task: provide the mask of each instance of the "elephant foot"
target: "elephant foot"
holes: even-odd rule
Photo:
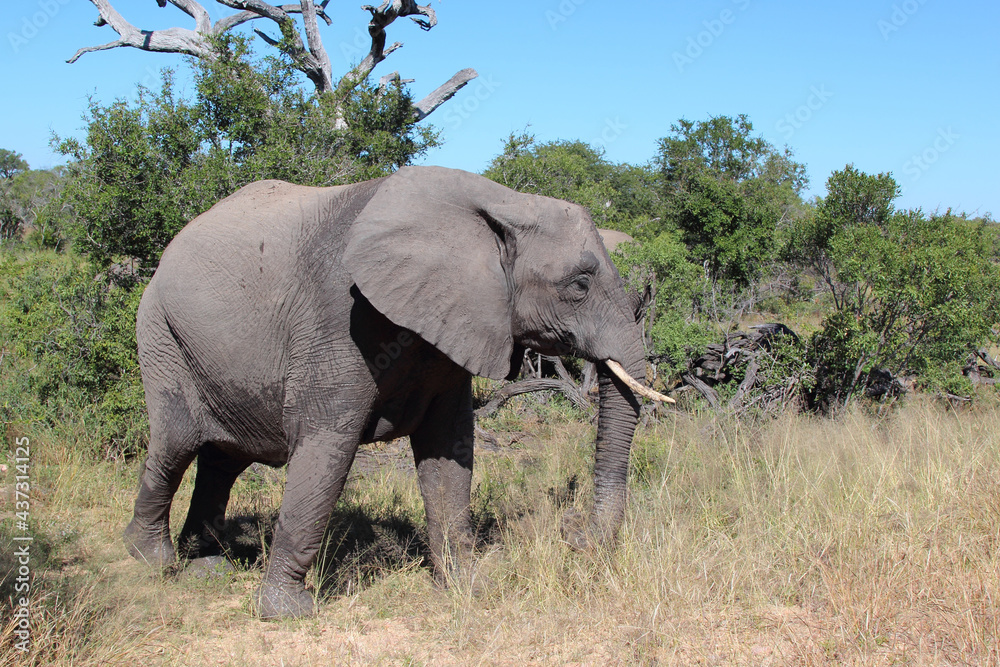
[[[577,551],[582,552],[590,550],[592,546],[592,542],[588,535],[588,522],[581,512],[575,509],[570,509],[564,513],[560,526],[560,532],[563,540],[572,548]]]
[[[564,514],[560,526],[560,530],[563,541],[576,551],[593,553],[604,548],[614,548],[617,539],[620,522],[609,521],[589,520],[579,511],[575,509],[569,509]]]
[[[440,589],[470,594],[474,597],[479,597],[485,594],[489,586],[489,578],[476,561],[470,558],[459,564],[455,564],[449,568],[435,567],[433,577],[435,586]]]
[[[256,614],[263,620],[289,619],[310,616],[315,614],[316,610],[313,596],[300,585],[296,586],[279,586],[265,582],[256,593],[254,599],[254,606]]]
[[[215,535],[209,534],[201,535],[182,530],[177,542],[178,558],[189,561],[200,560],[204,558],[221,557],[224,553],[221,542]]]
[[[157,569],[163,569],[174,563],[176,559],[176,555],[173,545],[168,537],[164,537],[158,532],[153,532],[143,528],[133,519],[124,531],[123,537],[128,553],[137,560]]]
[[[235,572],[235,568],[224,556],[218,555],[189,559],[184,566],[184,575],[200,579],[206,579],[224,577],[229,575]]]

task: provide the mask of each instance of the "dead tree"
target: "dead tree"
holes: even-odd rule
[[[114,8],[109,0],[90,0],[99,10],[98,26],[110,26],[118,35],[117,39],[101,45],[80,48],[67,62],[72,63],[86,53],[120,47],[131,47],[146,51],[182,54],[213,61],[217,56],[213,40],[246,23],[263,19],[274,24],[278,31],[278,37],[273,37],[255,26],[254,31],[263,41],[282,52],[313,84],[317,93],[334,93],[342,101],[366,79],[380,62],[404,45],[397,41],[386,47],[386,28],[398,17],[408,17],[424,30],[429,30],[437,24],[436,12],[429,6],[419,6],[412,0],[387,0],[379,7],[367,5],[361,7],[372,15],[367,28],[371,38],[371,50],[360,62],[338,80],[334,80],[331,63],[319,31],[319,20],[331,26],[332,21],[325,11],[329,1],[302,0],[298,3],[275,5],[259,0],[216,0],[221,4],[240,11],[212,22],[208,12],[197,0],[155,0],[161,8],[171,4],[191,17],[195,24],[193,29],[177,27],[146,31],[130,23]],[[414,105],[417,120],[426,117],[478,75],[474,69],[467,68],[459,71],[446,82]],[[301,17],[302,29],[294,18],[293,14]],[[394,73],[383,78],[398,79],[398,74]]]
[[[703,396],[712,408],[724,408],[736,414],[743,414],[755,410],[762,414],[773,414],[781,411],[796,399],[802,385],[802,378],[794,374],[784,378],[769,378],[768,369],[773,366],[771,354],[775,340],[781,336],[797,342],[798,338],[793,331],[783,324],[767,324],[755,327],[749,332],[736,332],[726,335],[723,342],[708,345],[704,353],[690,363],[688,371],[682,375],[682,380]],[[734,394],[725,405],[715,387],[734,381],[741,372],[743,377]]]
[[[993,385],[1000,383],[1000,362],[985,348],[978,348],[976,351],[970,354],[963,369],[963,374],[966,375],[973,384]]]

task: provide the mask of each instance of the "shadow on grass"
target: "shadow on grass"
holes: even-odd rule
[[[376,517],[362,505],[339,506],[331,517],[320,552],[314,565],[320,582],[320,593],[324,596],[348,595],[363,591],[394,572],[418,567],[430,570],[431,564],[424,525],[418,525],[402,511],[389,512]]]
[[[340,503],[332,514],[318,554],[312,568],[319,581],[319,593],[323,598],[355,594],[365,590],[395,573],[416,568],[424,569],[430,577],[432,567],[424,521],[415,522],[404,508],[377,511],[358,504]],[[222,540],[229,560],[246,570],[263,570],[272,542],[277,512],[243,514],[230,517]],[[502,540],[501,525],[511,518],[480,504],[473,513],[477,552],[490,550]]]

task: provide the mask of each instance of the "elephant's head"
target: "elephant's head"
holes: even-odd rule
[[[473,374],[499,379],[513,376],[520,369],[524,347],[549,355],[571,354],[597,363],[600,374],[600,405],[595,472],[595,504],[591,527],[599,542],[615,536],[623,518],[628,456],[640,406],[629,386],[640,387],[631,377],[645,378],[645,362],[640,330],[635,320],[634,307],[588,213],[579,206],[551,198],[518,193],[476,174],[434,167],[405,168],[385,180],[351,227],[343,261],[363,294],[380,311],[399,325],[414,331]],[[620,379],[608,370],[619,364],[631,378]]]

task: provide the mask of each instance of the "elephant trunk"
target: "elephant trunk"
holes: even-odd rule
[[[632,441],[639,415],[640,403],[627,381],[614,373],[606,362],[598,364],[600,402],[596,440],[594,505],[590,523],[590,535],[600,544],[613,542],[619,532],[624,516],[627,491],[628,460]],[[645,362],[640,338],[637,331],[633,341],[625,348],[629,352],[619,360],[626,373],[633,378],[645,378]]]

